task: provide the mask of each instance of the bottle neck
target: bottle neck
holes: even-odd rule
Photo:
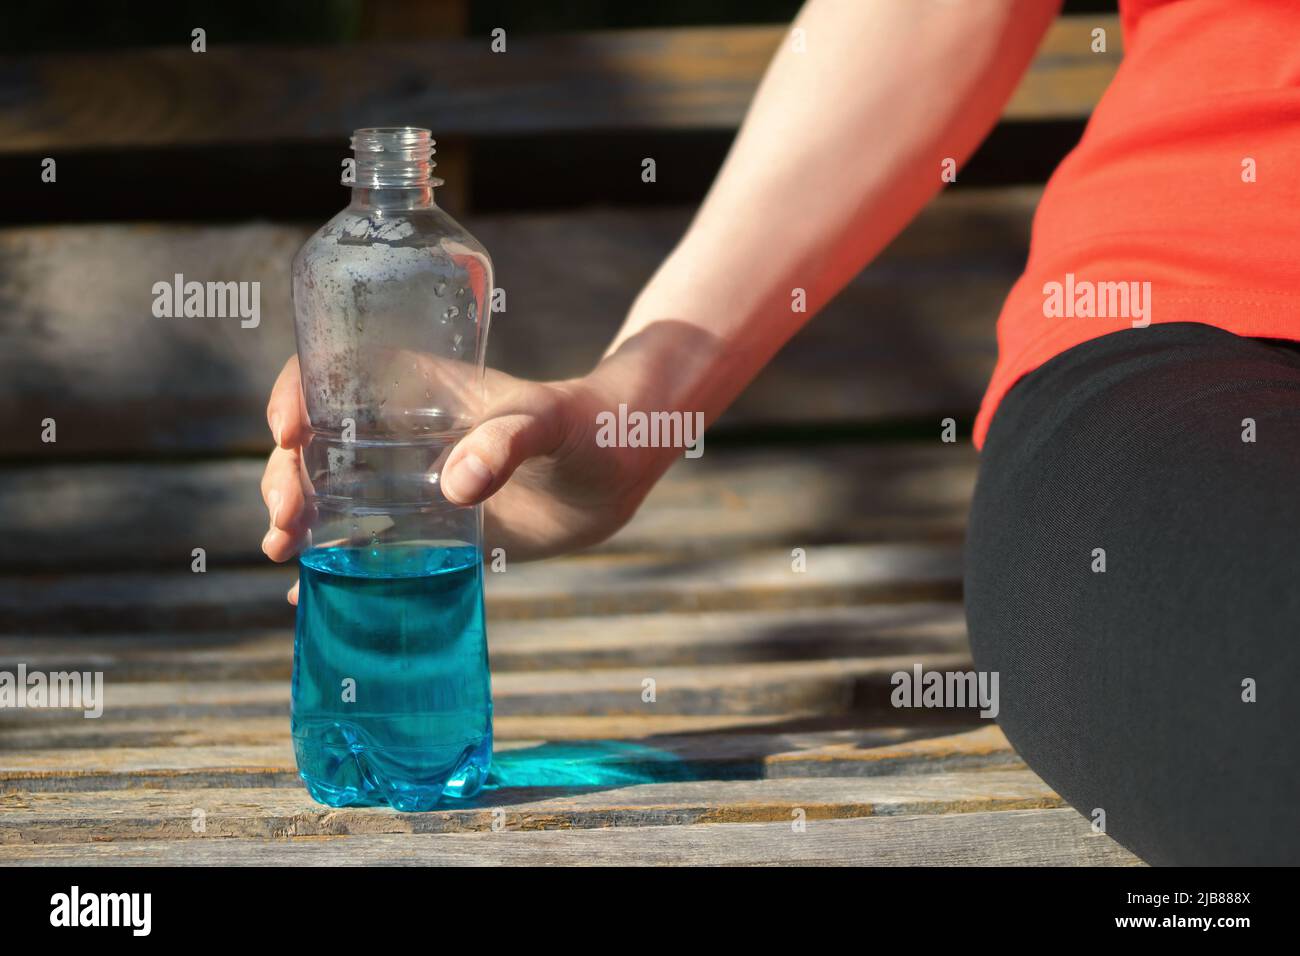
[[[353,185],[351,192],[350,208],[369,210],[400,211],[435,208],[434,189],[430,183],[419,187],[386,187]]]

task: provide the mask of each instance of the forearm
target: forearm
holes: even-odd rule
[[[995,123],[1058,8],[1056,0],[809,0],[792,26],[807,38],[803,53],[787,35],[769,67],[730,154],[687,233],[637,299],[596,375],[617,375],[632,404],[701,411],[712,422],[798,329],[889,243],[941,186],[941,163],[948,157],[962,164]],[[806,296],[806,312],[793,308],[796,288]]]

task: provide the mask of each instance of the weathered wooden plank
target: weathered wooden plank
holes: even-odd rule
[[[492,780],[506,786],[548,786],[605,783],[610,785],[679,780],[859,776],[1017,768],[1023,765],[998,728],[992,724],[954,734],[935,727],[928,736],[916,727],[775,733],[763,731],[666,735],[621,741],[517,740],[499,742],[494,752]],[[299,785],[286,719],[281,737],[275,743],[186,746],[63,748],[41,751],[0,751],[0,791],[57,792],[98,790],[274,787]]]
[[[612,617],[496,622],[488,633],[493,673],[603,667],[713,665],[878,655],[961,653],[966,647],[963,609],[956,603],[910,604],[697,613],[684,620],[672,614],[623,615]],[[80,636],[0,636],[0,670],[14,670],[21,662],[30,669],[103,672],[108,682],[172,680],[207,681],[289,679],[292,659],[292,633],[286,629],[208,633],[177,631],[148,634]]]
[[[629,668],[500,672],[493,674],[493,710],[504,715],[633,715],[645,713],[718,714],[858,713],[865,718],[897,716],[890,703],[891,675],[920,665],[929,670],[970,670],[969,656],[964,649],[956,653],[738,663],[709,666],[646,665]],[[109,680],[103,686],[103,713],[121,717],[287,716],[289,705],[288,681],[126,682]],[[26,722],[87,720],[80,709],[14,709],[12,720]],[[906,715],[909,720],[942,719],[945,723],[963,719],[964,711],[922,711]],[[650,702],[643,699],[645,680],[654,680],[656,699]]]
[[[9,94],[0,105],[0,151],[12,153],[95,148],[273,142],[290,139],[344,138],[357,126],[389,124],[398,115],[445,134],[483,135],[626,129],[711,129],[736,127],[772,54],[787,32],[777,25],[643,30],[510,38],[508,55],[493,55],[488,37],[320,48],[214,45],[201,57],[192,55],[186,37],[173,47],[116,53],[72,53],[6,58],[2,65]],[[1010,120],[1088,116],[1120,60],[1118,19],[1089,16],[1058,19],[1005,114]],[[1109,53],[1092,54],[1089,33],[1095,26],[1107,27],[1113,39]]]
[[[506,572],[486,574],[487,614],[493,620],[690,611],[815,607],[870,602],[951,601],[960,597],[961,561],[959,544],[835,544],[806,547],[806,571],[795,571],[789,549],[771,549],[682,559],[648,555],[581,555],[528,564],[508,564]],[[293,614],[283,595],[297,573],[294,566],[181,572],[17,576],[0,578],[0,617],[8,632],[99,632],[193,628],[208,631],[257,626],[289,626]]]
[[[0,723],[0,746],[3,750],[33,752],[45,750],[76,749],[282,745],[289,728],[284,716],[213,716],[200,721],[178,716],[151,718],[128,714],[117,720],[110,714],[98,720],[22,722],[10,719]],[[741,715],[734,714],[702,715],[653,713],[632,715],[557,715],[494,716],[494,738],[498,745],[544,741],[625,740],[734,730],[740,733],[827,730],[834,724],[848,726],[844,718],[823,718],[813,714]],[[897,728],[889,739],[901,740],[937,732],[933,729]]]
[[[1071,808],[810,821],[801,833],[788,822],[703,824],[675,827],[613,827],[587,830],[491,831],[482,833],[394,834],[290,840],[229,839],[0,846],[0,863],[39,865],[432,865],[867,865],[1138,865],[1141,861],[1105,835],[1094,834],[1088,821]]]
[[[137,225],[49,226],[0,230],[0,301],[7,319],[0,327],[0,369],[9,399],[0,405],[0,455],[46,462],[62,456],[130,452],[194,453],[267,451],[271,442],[263,411],[270,385],[294,347],[288,275],[293,255],[309,231],[306,227],[254,224],[235,226]],[[1024,261],[1037,189],[948,192],[930,205],[894,245],[785,347],[717,426],[932,419],[938,435],[940,418],[973,414],[995,361],[994,320]],[[494,317],[489,358],[494,367],[530,378],[560,378],[584,373],[597,361],[638,291],[680,236],[692,211],[669,209],[482,216],[468,224],[492,252],[508,308]],[[188,280],[260,282],[260,323],[244,329],[239,319],[162,319],[152,316],[153,285],[179,274]],[[46,417],[57,422],[57,443],[40,440]]]
[[[673,826],[744,822],[789,822],[800,810],[808,820],[1055,808],[1065,804],[1046,784],[1028,770],[989,771],[861,778],[784,779],[656,783],[610,788],[503,788],[486,791],[471,801],[424,814],[405,814],[370,808],[331,809],[316,803],[300,788],[115,791],[72,793],[0,793],[0,844],[70,843],[105,840],[310,837],[388,833],[426,833],[611,827]]]
[[[966,443],[942,444],[936,430],[934,443],[813,445],[771,449],[720,447],[671,468],[627,527],[595,551],[614,553],[641,551],[688,555],[794,542],[804,546],[853,541],[957,539],[962,533],[977,466],[975,451]],[[60,464],[11,468],[0,474],[0,570],[166,567],[188,570],[194,548],[203,547],[209,564],[260,562],[267,515],[259,492],[263,461],[232,459],[181,463]]]

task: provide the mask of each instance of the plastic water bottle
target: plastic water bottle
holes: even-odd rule
[[[313,798],[329,806],[388,805],[403,811],[429,810],[444,800],[477,793],[487,775],[492,747],[492,706],[482,598],[481,511],[447,502],[439,478],[450,449],[479,417],[492,285],[492,265],[484,248],[433,201],[433,143],[428,130],[412,128],[358,129],[352,138],[355,170],[345,168],[344,183],[352,186],[352,203],[307,240],[292,266],[297,346],[311,435],[303,456],[311,523],[309,544],[301,556],[292,692],[292,733],[299,772]]]

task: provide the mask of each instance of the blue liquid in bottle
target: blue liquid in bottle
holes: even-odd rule
[[[292,735],[300,774],[314,800],[335,807],[387,805],[401,811],[429,811],[446,798],[466,798],[478,792],[486,778],[492,750],[492,705],[483,613],[482,572],[478,549],[465,545],[406,545],[320,548],[302,555],[293,676]]]

